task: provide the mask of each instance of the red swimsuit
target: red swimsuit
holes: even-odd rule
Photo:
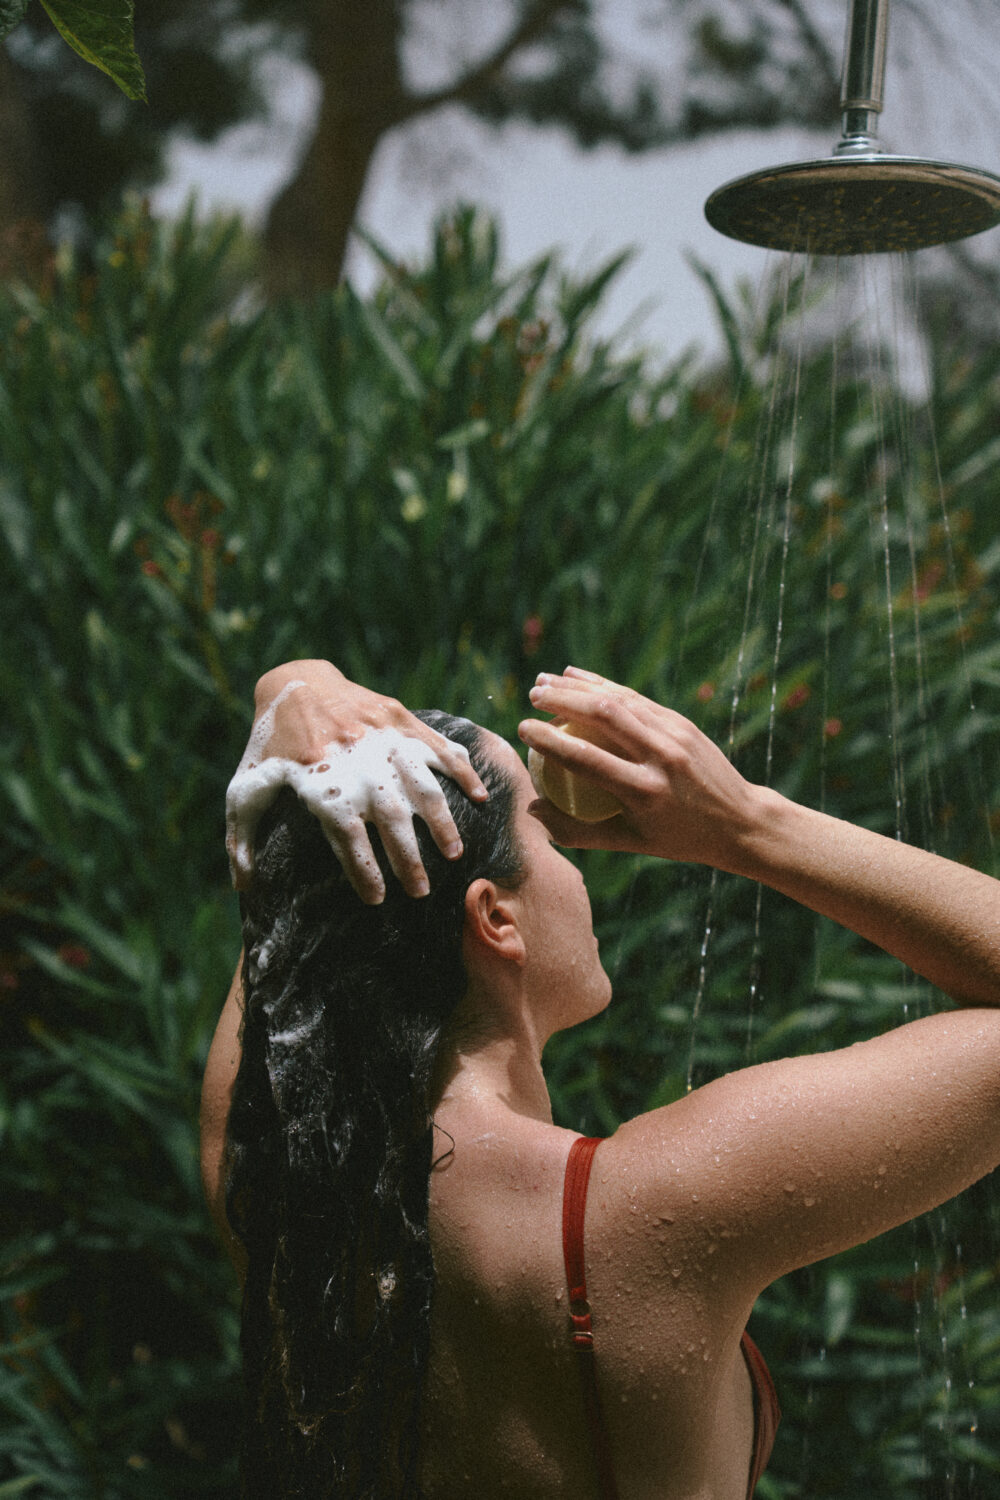
[[[619,1500],[596,1380],[591,1314],[586,1291],[583,1233],[587,1191],[594,1154],[602,1138],[579,1138],[573,1142],[567,1161],[563,1202],[563,1243],[570,1308],[573,1344],[579,1355],[587,1425],[591,1435],[602,1500]],[[756,1484],[770,1456],[780,1415],[776,1392],[765,1362],[748,1334],[744,1332],[741,1346],[754,1391],[754,1440],[746,1500],[752,1500]]]

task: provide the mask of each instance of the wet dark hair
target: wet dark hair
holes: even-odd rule
[[[472,803],[451,780],[440,778],[465,847],[461,860],[447,862],[419,821],[418,838],[432,893],[424,899],[409,898],[391,873],[376,834],[372,842],[386,877],[387,899],[377,908],[362,904],[347,882],[317,822],[287,789],[259,826],[252,888],[242,899],[244,946],[242,1052],[226,1131],[226,1211],[248,1257],[240,1328],[246,1400],[240,1488],[246,1500],[408,1500],[419,1495],[420,1403],[427,1361],[434,1272],[428,1230],[428,1179],[433,1160],[449,1150],[432,1126],[433,1092],[452,1017],[467,988],[462,949],[465,892],[478,877],[515,887],[523,875],[523,856],[513,831],[514,780],[487,758],[478,726],[434,711],[418,717],[465,746],[491,795],[487,804]]]

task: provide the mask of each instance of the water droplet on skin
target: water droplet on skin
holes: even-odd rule
[[[816,1202],[815,1198],[811,1196],[806,1196],[803,1200],[804,1206],[809,1207],[815,1206]]]
[[[676,1281],[682,1276],[682,1267],[672,1267],[670,1273],[671,1277]]]
[[[783,1187],[784,1192],[787,1194],[793,1194],[796,1190],[796,1185],[792,1182],[786,1182]]]
[[[700,1195],[694,1192],[691,1196],[692,1203],[698,1203],[700,1200]]]

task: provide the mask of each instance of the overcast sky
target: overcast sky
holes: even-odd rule
[[[703,200],[719,184],[756,168],[829,154],[839,135],[838,119],[824,135],[792,131],[728,135],[700,145],[632,157],[611,146],[583,153],[557,131],[514,126],[495,133],[454,109],[427,118],[387,139],[377,159],[361,209],[360,221],[397,256],[421,255],[427,247],[431,220],[457,199],[481,203],[499,215],[507,262],[516,266],[557,245],[571,268],[586,272],[628,245],[637,253],[609,300],[602,327],[609,333],[634,318],[632,338],[670,357],[694,342],[714,348],[718,341],[706,293],[683,257],[691,251],[729,283],[740,274],[758,283],[771,258],[765,251],[731,242],[710,229],[703,217]],[[881,137],[889,149],[1000,170],[1000,25],[983,28],[976,0],[948,0],[948,23],[957,27],[953,65],[925,45],[901,6],[893,15]],[[254,124],[237,127],[211,148],[179,141],[172,151],[170,178],[153,199],[164,212],[176,209],[194,187],[204,207],[238,207],[259,221],[300,151],[318,100],[315,83],[306,69],[276,60],[271,78],[275,117],[266,129]],[[359,248],[351,256],[348,272],[357,285],[369,285],[374,273],[368,254]],[[1000,228],[978,238],[977,252],[1000,257]]]

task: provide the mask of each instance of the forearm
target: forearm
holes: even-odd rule
[[[726,867],[756,880],[833,919],[891,953],[961,1004],[1000,1005],[1000,882],[960,864],[799,805],[768,789],[758,788],[757,811]]]

